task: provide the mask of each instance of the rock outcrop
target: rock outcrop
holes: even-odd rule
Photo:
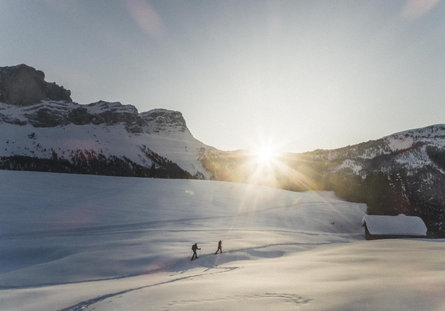
[[[27,106],[38,103],[45,99],[58,101],[59,100],[67,101],[71,102],[70,91],[65,89],[55,83],[50,83],[45,81],[45,76],[43,72],[27,65],[21,64],[21,65],[6,67],[0,67],[0,101],[12,105],[23,106]]]
[[[151,125],[150,131],[154,133],[168,132],[173,130],[175,131],[184,132],[188,131],[185,120],[180,112],[163,109],[154,109],[140,114],[143,120]]]

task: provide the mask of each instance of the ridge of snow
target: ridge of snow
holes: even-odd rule
[[[393,136],[412,136],[416,138],[428,137],[445,136],[445,124],[434,124],[436,125],[431,125],[426,127],[411,129],[399,132],[384,137],[382,138],[387,138]]]
[[[396,150],[405,149],[410,147],[410,143],[413,144],[417,142],[421,142],[438,147],[445,147],[445,124],[438,124],[422,128],[408,130],[397,133],[382,138],[386,141]]]
[[[172,110],[161,108],[154,108],[156,109],[152,109],[144,112],[139,113],[142,115],[146,115],[154,113],[181,113],[178,111]]]
[[[411,147],[414,143],[414,138],[412,137],[391,136],[385,139],[391,151],[397,151],[407,149]]]
[[[138,112],[137,108],[135,106],[131,105],[123,105],[122,103],[118,102],[113,102],[100,101],[86,105],[79,105],[79,106],[87,108],[87,111],[91,114],[99,114],[108,111],[124,113],[128,113],[137,114]]]
[[[360,173],[363,169],[363,167],[355,161],[354,161],[350,159],[347,159],[343,161],[341,165],[336,168],[336,171],[343,169],[351,169],[355,175],[360,175]]]

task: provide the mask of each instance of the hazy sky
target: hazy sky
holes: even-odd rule
[[[320,148],[334,148],[378,138],[398,131],[445,122],[445,2],[437,0],[325,1],[243,1],[205,0],[201,1],[89,0],[0,0],[0,66],[25,63],[45,72],[47,80],[56,82],[71,90],[73,101],[84,104],[99,100],[116,101],[136,106],[140,112],[156,108],[167,108],[182,112],[193,135],[205,143],[224,150],[251,148],[264,141],[288,151],[305,151]]]

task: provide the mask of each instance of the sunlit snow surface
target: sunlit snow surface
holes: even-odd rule
[[[4,171],[0,171],[0,310],[279,310],[444,310],[445,304],[444,241],[399,240],[364,241],[361,224],[366,206],[342,201],[329,192],[315,192],[297,193],[263,187],[231,183],[187,180],[168,180]],[[190,262],[191,246],[196,241],[201,249],[199,260]],[[220,238],[223,242],[223,254],[214,255]]]

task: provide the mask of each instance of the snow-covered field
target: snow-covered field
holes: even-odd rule
[[[394,240],[364,241],[360,222],[367,208],[363,205],[341,201],[329,192],[315,192],[297,193],[257,186],[208,181],[151,179],[7,171],[0,171],[0,310],[299,310],[445,310],[445,245],[443,240]],[[191,246],[196,241],[201,249],[199,259],[190,262]],[[223,242],[223,254],[214,255],[220,238]]]

